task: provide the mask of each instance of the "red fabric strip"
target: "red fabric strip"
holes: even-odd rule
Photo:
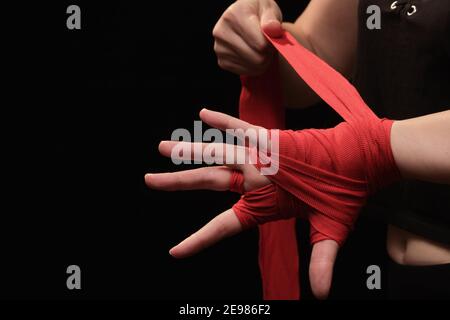
[[[259,225],[260,233],[259,262],[263,284],[264,299],[300,299],[298,261],[298,252],[294,217],[301,217],[309,220],[311,227],[311,243],[332,238],[342,246],[369,194],[400,177],[390,147],[390,129],[393,121],[378,118],[364,102],[354,87],[343,77],[319,58],[300,45],[290,34],[285,33],[279,38],[268,38],[309,86],[346,120],[334,128],[323,130],[280,131],[279,167],[278,173],[267,177],[274,183],[259,189],[244,193],[242,176],[238,173],[232,174],[231,189],[243,193],[239,202],[232,207],[244,227]],[[285,120],[279,81],[278,66],[276,61],[263,76],[255,77],[241,77],[242,89],[240,100],[240,117],[245,121],[271,129],[283,129]]]

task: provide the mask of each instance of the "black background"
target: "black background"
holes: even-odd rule
[[[4,126],[4,159],[9,163],[3,167],[3,206],[0,223],[2,248],[0,297],[36,299],[227,299],[261,299],[260,277],[257,265],[257,234],[254,230],[227,240],[196,256],[185,260],[174,260],[167,250],[234,202],[238,195],[203,191],[165,193],[147,189],[144,183],[144,173],[181,170],[157,152],[159,140],[168,139],[175,128],[193,128],[193,121],[198,119],[198,111],[205,106],[236,115],[240,85],[238,77],[218,68],[213,50],[212,27],[231,1],[202,0],[163,2],[64,2],[39,8],[40,15],[33,7],[21,6],[19,22],[29,15],[38,22],[25,30],[25,36],[14,37],[21,54],[6,61],[17,71],[10,81],[12,98],[5,109]],[[377,299],[385,297],[385,229],[382,223],[362,218],[338,257],[331,299]],[[327,127],[336,123],[337,117],[324,105],[301,111],[288,111],[289,128]],[[307,225],[299,222],[303,298],[312,299],[307,278],[307,260],[309,253]],[[382,268],[383,290],[369,291],[366,287],[366,267],[376,263]],[[72,264],[80,265],[82,272],[82,290],[69,291],[66,287],[66,267]],[[66,7],[78,3],[82,12],[82,30],[66,29]],[[301,13],[307,1],[279,1],[286,21],[293,21]]]

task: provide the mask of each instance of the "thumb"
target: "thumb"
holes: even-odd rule
[[[272,37],[280,37],[282,34],[283,30],[281,22],[282,22],[281,13],[278,8],[274,7],[271,7],[266,9],[262,11],[260,21],[262,30]]]
[[[309,273],[311,288],[314,295],[317,299],[327,299],[330,290],[333,273],[333,269],[337,253],[339,248],[337,243],[333,240],[324,240],[314,244],[312,251],[309,269]]]

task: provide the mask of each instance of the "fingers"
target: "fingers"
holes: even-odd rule
[[[281,23],[277,21],[273,20],[271,20],[262,25],[262,27],[263,31],[267,33],[269,36],[277,38],[277,37],[281,37],[283,33],[283,28]]]
[[[229,190],[232,170],[226,167],[206,167],[202,168],[169,173],[147,174],[144,180],[149,188],[167,191],[184,190],[192,190],[205,189],[219,191]]]
[[[263,29],[271,35],[276,36],[281,33],[281,22],[282,16],[279,8],[275,1],[271,0],[246,0],[244,1],[236,1],[225,11],[213,29],[213,35],[215,39],[214,49],[216,53],[219,66],[224,69],[238,74],[255,75],[263,73],[267,68],[273,57],[273,51],[271,46],[263,34]]]
[[[256,49],[252,47],[250,43],[246,42],[241,35],[232,32],[224,36],[219,36],[216,31],[216,39],[214,49],[216,54],[222,58],[226,58],[226,55],[229,55],[235,62],[239,62],[243,65],[248,64],[254,64],[256,67],[264,65],[266,59],[265,58],[263,49],[268,45],[264,44],[261,48]],[[218,62],[219,66],[221,61],[226,61],[229,59],[220,59]],[[260,30],[259,33],[263,36]],[[266,42],[265,38],[263,42]]]
[[[262,139],[268,139],[269,135],[269,131],[262,127],[254,125],[242,120],[223,113],[210,110],[206,109],[202,109],[199,114],[202,121],[215,128],[222,130],[227,130],[227,132],[237,137],[241,142],[248,141],[250,144],[250,146],[256,146],[258,141]]]
[[[270,43],[266,38],[261,31],[261,27],[260,18],[256,15],[251,15],[246,19],[242,19],[238,25],[237,24],[239,34],[246,43],[248,43],[251,48],[257,53],[261,54],[263,58],[267,58],[267,49],[271,47]]]
[[[256,126],[249,123],[240,119],[234,117],[220,112],[209,110],[204,108],[199,113],[201,120],[213,127],[221,130],[232,129],[244,129],[242,130],[253,129],[257,131],[265,128]]]
[[[212,127],[222,130],[226,130],[230,134],[235,136],[241,143],[243,145],[251,147],[257,147],[260,149],[270,148],[270,131],[260,126],[253,125],[247,122],[220,112],[213,111],[206,109],[202,109],[200,112],[200,119]]]
[[[169,252],[174,258],[183,258],[191,256],[199,252],[225,238],[242,231],[242,227],[233,210],[229,209],[217,216],[202,228],[193,234],[171,249]]]
[[[255,147],[260,151],[270,148],[270,131],[264,128],[250,124],[249,123],[223,113],[203,109],[200,113],[200,118],[206,123],[216,128],[224,130],[228,133],[237,137],[237,138],[242,145],[236,146],[232,144],[214,143],[195,143],[180,141],[162,141],[159,146],[159,150],[162,155],[169,157],[178,164],[184,161],[193,160],[197,163],[203,162],[209,164],[224,164],[236,168],[243,169],[235,165],[250,164],[257,164],[257,153]]]
[[[236,60],[234,56],[230,55],[231,56],[226,56],[226,58],[218,61],[219,66],[223,69],[233,73],[241,75],[242,74],[248,74],[247,69],[240,62],[236,62]]]
[[[235,3],[226,10],[215,26],[212,33],[215,39],[214,48],[217,58],[218,65],[225,70],[233,72],[238,68],[242,73],[237,74],[255,75],[263,72],[264,63],[267,59],[264,54],[263,50],[259,49],[268,46],[268,42],[264,37],[260,29],[259,23],[258,19],[252,19],[252,14],[243,12],[241,3]],[[237,63],[238,67],[233,66],[236,69],[230,69],[230,63]],[[261,34],[255,37],[255,33],[259,32]]]
[[[264,7],[260,15],[261,15],[260,19],[261,27],[269,36],[274,37],[281,37],[283,29],[282,26],[282,15],[280,9],[276,6],[271,4]]]
[[[333,273],[333,269],[339,246],[334,240],[324,240],[314,244],[312,251],[309,269],[309,273],[311,288],[314,295],[317,299],[327,299],[331,285]]]
[[[199,163],[203,162],[207,164],[223,164],[229,167],[242,170],[242,164],[255,164],[257,160],[255,152],[253,152],[247,148],[241,146],[237,146],[229,144],[217,143],[208,143],[176,141],[162,141],[159,146],[159,150],[161,154],[172,159],[175,163],[193,160]]]

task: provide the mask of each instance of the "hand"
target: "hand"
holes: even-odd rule
[[[281,35],[282,29],[282,14],[276,2],[272,0],[238,0],[229,7],[223,14],[213,29],[213,35],[215,39],[214,47],[217,57],[219,66],[224,69],[240,75],[257,75],[263,73],[269,65],[274,55],[274,50],[266,39],[263,34],[263,30],[272,36],[276,36]]]
[[[169,191],[178,190],[184,190],[207,189],[219,191],[229,190],[231,177],[234,169],[242,172],[244,179],[244,188],[246,192],[258,189],[271,184],[270,180],[264,176],[251,164],[231,164],[226,166],[208,167],[171,173],[149,174],[145,176],[146,184],[151,188]],[[194,254],[229,236],[241,232],[243,228],[233,209],[228,209],[214,218],[202,228],[170,250],[171,255],[178,258],[183,258]],[[330,289],[333,269],[334,264],[338,249],[338,244],[333,240],[323,240],[314,244],[310,263],[310,281],[313,292],[317,298],[326,298]],[[230,116],[217,112],[210,111],[205,109],[200,112],[200,118],[206,123],[213,127],[220,129],[241,129],[246,130],[250,128],[257,130],[266,130]],[[179,142],[173,141],[163,141],[158,148],[163,155],[170,157],[173,149]],[[223,147],[215,150],[222,150],[219,156],[225,159],[227,148]],[[195,155],[193,151],[191,154],[181,156],[191,158]],[[202,144],[203,150],[211,144]],[[191,151],[197,148],[190,148]]]
[[[233,171],[238,170],[242,172],[244,176],[244,187],[245,191],[249,191],[257,189],[271,183],[269,179],[259,173],[259,172],[253,165],[247,164],[230,164],[223,166],[205,167],[201,168],[170,173],[148,174],[145,177],[146,184],[151,188],[168,191],[205,189],[219,191],[225,191],[230,190],[230,182]],[[178,258],[182,258],[190,256],[208,247],[222,239],[242,231],[242,227],[233,210],[229,209],[219,215],[201,229],[179,244],[170,250],[171,255]],[[200,118],[206,123],[214,127],[221,129],[225,129],[229,127],[241,128],[245,130],[249,128],[254,128],[257,130],[265,130],[265,129],[253,126],[243,121],[218,112],[209,111],[204,109],[200,113]],[[159,146],[160,154],[171,158],[173,147],[187,142],[169,141],[162,141]],[[194,150],[199,150],[193,146],[199,143],[187,143],[191,146],[192,154],[186,155],[182,155],[182,159],[190,159],[194,157]],[[222,148],[221,156],[225,159],[226,155],[226,148]],[[211,144],[200,143],[202,146],[202,155],[204,148]],[[236,146],[234,154],[237,155],[236,149],[245,148]]]

